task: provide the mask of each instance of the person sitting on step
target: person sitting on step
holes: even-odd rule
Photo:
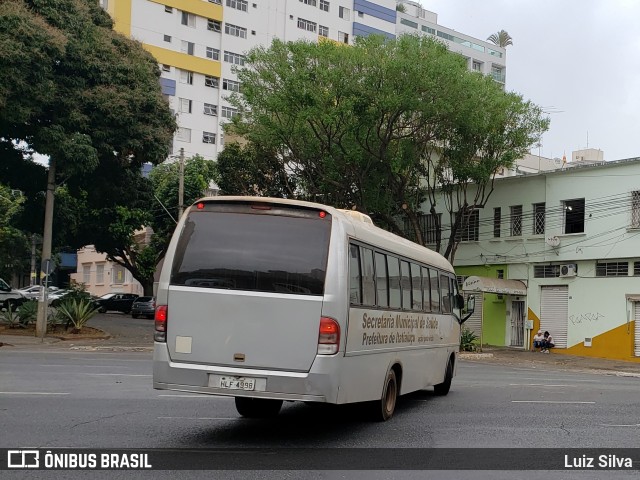
[[[542,342],[542,352],[547,354],[550,353],[549,349],[554,347],[555,346],[553,338],[548,331],[545,331],[543,336],[544,338]]]
[[[543,351],[542,344],[544,340],[543,330],[539,330],[535,336],[533,338],[533,350],[534,352],[537,348],[541,352]]]

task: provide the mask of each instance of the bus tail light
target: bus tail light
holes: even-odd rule
[[[328,317],[321,317],[320,321],[317,353],[324,355],[332,355],[338,352],[340,337],[340,328],[337,321]]]
[[[157,342],[166,342],[166,335],[168,315],[167,309],[167,305],[158,305],[155,311],[155,327],[154,340]]]

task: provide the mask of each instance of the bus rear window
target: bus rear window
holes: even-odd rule
[[[316,210],[296,208],[285,208],[276,204],[272,208],[256,207],[246,204],[222,204],[209,204],[203,209],[192,211],[188,216],[176,249],[171,277],[172,285],[292,294],[323,295],[331,225],[331,217]]]

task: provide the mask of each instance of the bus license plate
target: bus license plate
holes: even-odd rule
[[[234,377],[220,377],[220,388],[227,389],[233,389],[240,390],[251,391],[255,390],[255,385],[256,381],[254,378]]]

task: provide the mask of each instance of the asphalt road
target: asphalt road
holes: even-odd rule
[[[403,397],[392,421],[372,424],[362,416],[358,407],[319,408],[297,403],[285,404],[280,416],[272,420],[250,420],[239,418],[232,399],[153,390],[151,386],[151,354],[128,352],[90,352],[53,350],[1,349],[0,354],[0,448],[90,448],[340,447],[384,447],[388,448],[449,447],[485,448],[489,447],[628,448],[638,447],[640,416],[638,405],[639,379],[537,368],[518,368],[461,361],[451,392],[445,397],[436,397],[430,392],[422,392]],[[456,478],[638,478],[638,472],[419,472],[415,471],[393,472],[112,472],[57,472],[29,472],[29,478],[81,478],[192,478]],[[5,478],[22,478],[19,472],[10,472]]]
[[[153,347],[154,319],[142,318],[136,319],[132,318],[130,314],[125,314],[118,312],[109,312],[102,314],[99,313],[89,320],[88,326],[99,328],[111,335],[113,340],[120,345],[127,346],[140,346]]]

